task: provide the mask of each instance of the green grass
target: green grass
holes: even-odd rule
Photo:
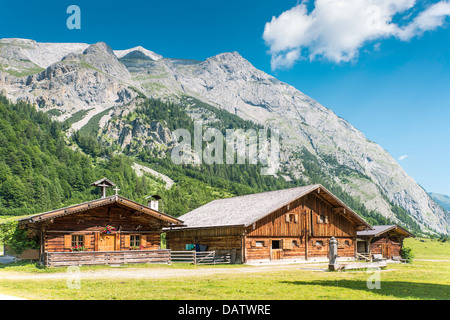
[[[436,240],[432,240],[423,238],[408,238],[404,240],[404,246],[411,248],[416,260],[417,259],[445,260],[450,260],[450,242],[441,242]]]
[[[101,118],[113,109],[115,107],[111,107],[95,115],[89,120],[87,124],[82,127],[79,131],[82,134],[92,134],[92,135],[96,136],[100,128],[99,121],[100,123]]]
[[[91,109],[86,109],[78,111],[75,113],[67,120],[70,125],[71,125],[77,122],[82,120],[87,114]]]
[[[114,268],[115,272],[121,269],[125,271],[131,268],[148,272],[148,269],[165,270],[205,270],[204,276],[188,276],[175,278],[153,279],[81,279],[81,289],[68,289],[66,278],[62,280],[37,279],[17,280],[8,279],[7,275],[27,275],[66,272],[65,268],[39,268],[32,264],[22,263],[6,266],[0,266],[0,293],[35,299],[120,300],[154,299],[187,300],[193,299],[204,300],[216,299],[257,300],[317,300],[328,299],[339,300],[346,299],[369,300],[397,299],[432,300],[450,300],[450,261],[416,261],[411,264],[388,264],[387,269],[380,272],[381,289],[371,289],[367,288],[367,280],[373,275],[372,271],[327,272],[304,268],[301,264],[282,270],[257,270],[253,272],[241,272],[258,267],[237,265],[197,266],[186,264],[162,265],[132,265]],[[430,240],[408,239],[405,244],[413,249],[417,259],[450,260],[448,255],[450,244]],[[87,273],[105,271],[113,268],[106,266],[80,267],[80,273]],[[207,274],[207,269],[226,268],[224,272],[216,274]],[[318,268],[327,267],[322,263]]]
[[[367,299],[371,300],[386,299],[449,299],[450,285],[449,274],[450,264],[418,262],[410,265],[390,265],[386,271],[381,272],[381,289],[367,289],[366,280],[373,274],[364,271],[344,272],[329,272],[306,270],[296,270],[268,271],[248,274],[240,272],[199,277],[188,277],[169,279],[135,279],[81,280],[81,289],[69,289],[66,280],[0,280],[0,292],[8,294],[37,299],[73,299],[82,300],[97,299],[101,300],[130,299],[168,299],[172,300],[181,299],[189,300],[196,299],[278,300],[321,299]]]

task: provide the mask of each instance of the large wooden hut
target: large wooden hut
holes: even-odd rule
[[[164,263],[170,260],[170,250],[160,250],[160,237],[163,227],[183,224],[180,220],[160,212],[155,209],[128,199],[117,194],[112,196],[106,197],[105,189],[115,185],[105,178],[91,185],[102,188],[102,198],[20,219],[19,223],[35,232],[40,240],[40,248],[36,254],[43,265],[50,266],[83,265],[96,264],[112,264],[150,262]]]
[[[357,247],[358,253],[372,260],[373,255],[379,255],[386,259],[391,259],[400,257],[404,239],[410,237],[416,237],[407,230],[397,225],[377,225],[371,230],[358,231],[357,235],[358,237],[358,243]]]
[[[235,263],[250,263],[282,261],[323,260],[327,259],[329,248],[329,240],[333,235],[339,242],[338,253],[342,259],[355,259],[357,246],[357,230],[372,229],[369,224],[330,192],[320,184],[308,186],[248,195],[217,200],[211,202],[179,217],[184,223],[183,227],[169,228],[166,232],[167,247],[173,250],[188,250],[194,248],[198,250],[213,250],[219,253],[231,251],[235,252]]]

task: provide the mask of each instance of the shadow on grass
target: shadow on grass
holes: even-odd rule
[[[317,280],[315,281],[281,281],[281,283],[301,286],[310,285],[327,287],[332,288],[341,288],[364,291],[379,295],[386,296],[387,298],[412,299],[437,300],[450,300],[450,286],[441,284],[421,283],[394,281],[381,281],[381,285],[380,289],[369,289],[365,280]],[[339,299],[338,295],[335,299]],[[355,299],[359,299],[356,296]]]

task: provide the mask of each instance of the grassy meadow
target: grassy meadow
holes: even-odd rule
[[[410,264],[388,264],[387,269],[379,272],[380,289],[368,289],[367,280],[375,275],[372,271],[355,271],[335,272],[321,271],[320,268],[326,268],[326,264],[317,264],[317,268],[308,269],[300,264],[281,269],[274,268],[242,272],[259,267],[238,265],[226,266],[194,266],[181,264],[173,265],[139,265],[120,267],[124,270],[161,271],[199,270],[206,272],[203,276],[150,279],[146,278],[85,279],[81,280],[79,289],[69,289],[66,279],[51,280],[47,279],[8,279],[7,275],[33,275],[66,272],[60,268],[41,269],[31,264],[0,267],[0,293],[33,299],[122,300],[152,299],[187,300],[231,299],[242,300],[327,300],[354,299],[358,300],[407,299],[432,300],[449,300],[450,286],[450,244],[430,240],[408,239],[405,245],[412,248],[417,259]],[[98,266],[94,267],[82,267],[81,272],[99,272],[114,269],[107,266]],[[208,274],[207,270],[213,270],[221,267],[224,273]],[[420,259],[435,260],[442,261],[424,261]]]

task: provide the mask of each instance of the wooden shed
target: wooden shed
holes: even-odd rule
[[[161,250],[161,234],[164,227],[183,224],[180,220],[118,195],[106,197],[103,189],[103,198],[20,219],[19,223],[34,231],[40,240],[40,249],[37,255],[42,264],[49,266],[84,265],[95,264],[114,264],[148,262],[164,263],[170,260],[170,250]],[[107,179],[102,179],[94,186],[108,187]]]
[[[180,217],[185,226],[166,229],[166,237],[167,247],[173,250],[187,250],[191,249],[215,251],[219,253],[233,250],[236,254],[235,263],[250,263],[284,261],[327,260],[329,245],[329,240],[333,235],[339,242],[338,253],[342,259],[354,259],[356,255],[356,238],[358,230],[372,229],[370,225],[329,191],[321,185],[317,184],[308,186],[241,196],[213,201],[190,212]]]
[[[380,255],[384,258],[391,259],[394,257],[400,257],[404,239],[410,237],[415,237],[414,235],[405,229],[397,225],[379,225],[373,226],[373,230],[357,231],[358,242],[357,249],[359,254],[368,258],[371,259],[375,254]]]

